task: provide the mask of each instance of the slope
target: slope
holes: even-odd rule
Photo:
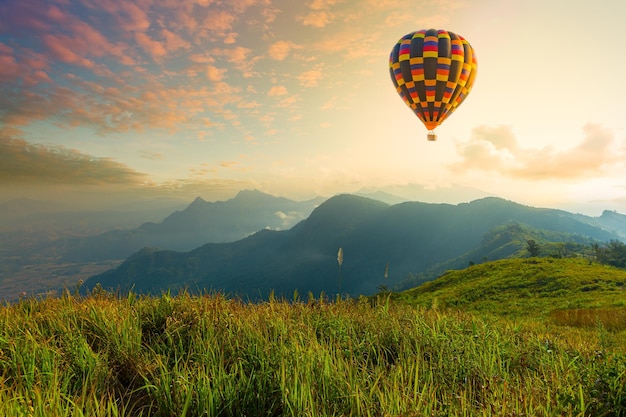
[[[403,300],[411,304],[426,307],[438,307],[457,308],[462,310],[486,312],[509,316],[544,316],[555,310],[583,308],[626,308],[626,270],[619,269],[578,258],[518,258],[500,260],[472,266],[462,270],[450,271],[436,279],[409,290],[392,295],[394,299]]]

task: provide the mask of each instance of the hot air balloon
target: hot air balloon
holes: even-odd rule
[[[459,35],[445,30],[428,29],[416,31],[403,36],[392,49],[389,60],[389,69],[392,81],[399,95],[428,129],[428,140],[436,140],[435,128],[439,125],[460,105],[470,92],[476,76],[477,64],[475,53],[469,42]]]

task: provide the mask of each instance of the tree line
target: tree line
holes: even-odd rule
[[[587,254],[594,258],[597,262],[621,268],[626,268],[626,243],[615,239],[605,243],[600,243],[596,242],[591,244],[588,248],[590,249]],[[545,255],[550,256],[567,257],[567,249],[565,244],[559,245],[559,250],[550,254],[544,254],[545,250],[539,243],[534,240],[530,239],[526,241],[526,249],[530,257],[535,257]]]

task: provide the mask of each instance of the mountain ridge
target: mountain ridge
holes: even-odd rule
[[[106,287],[125,290],[129,284],[139,280],[148,286],[135,285],[137,291],[157,292],[170,288],[188,287],[194,290],[211,289],[249,297],[266,296],[272,290],[285,295],[296,291],[336,293],[340,277],[346,292],[353,295],[374,293],[380,285],[395,286],[412,274],[416,276],[429,271],[434,274],[446,267],[466,267],[469,255],[480,256],[478,249],[486,233],[495,227],[516,223],[531,229],[542,229],[548,243],[552,239],[557,242],[579,235],[579,242],[606,241],[619,238],[618,234],[593,225],[595,218],[585,219],[561,210],[529,207],[507,200],[491,197],[455,205],[409,202],[392,205],[359,196],[345,194],[332,197],[311,212],[309,217],[286,231],[259,231],[242,240],[223,244],[211,243],[186,252],[158,251],[128,260],[117,268],[89,278],[87,288],[99,282]],[[340,270],[337,264],[337,251],[341,247],[344,253],[344,262]],[[519,252],[524,244],[523,238],[515,237],[517,241],[511,250]],[[390,265],[390,278],[384,279],[386,264]]]

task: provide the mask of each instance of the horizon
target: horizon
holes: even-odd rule
[[[295,4],[286,0],[195,0],[177,4],[166,1],[10,0],[0,3],[0,203],[19,198],[63,201],[79,209],[100,204],[128,204],[140,201],[191,201],[198,196],[207,201],[224,201],[249,188],[299,201],[368,189],[385,191],[413,201],[436,196],[443,204],[465,202],[488,195],[535,207],[555,208],[596,216],[605,210],[626,213],[626,123],[620,110],[626,86],[618,83],[626,58],[614,53],[614,44],[597,39],[620,39],[621,19],[626,13],[626,2],[603,0],[602,7],[559,0],[549,3],[533,0],[522,3],[495,0],[424,2],[409,9],[381,0],[316,0]],[[466,38],[477,53],[477,79],[467,99],[437,130],[438,142],[426,142],[426,129],[396,94],[389,76],[388,59],[392,47],[404,34],[427,28],[448,29]],[[572,64],[572,49],[583,52],[584,65]]]
[[[254,188],[237,190],[233,195],[210,200],[198,195],[189,198],[153,196],[130,199],[120,199],[103,206],[100,201],[96,202],[90,201],[81,206],[73,202],[67,202],[60,198],[46,200],[28,197],[18,197],[0,201],[0,206],[15,203],[49,204],[46,208],[37,211],[42,213],[99,212],[111,211],[128,212],[147,212],[145,203],[155,204],[149,208],[160,213],[164,213],[165,217],[157,219],[153,218],[145,220],[149,222],[160,221],[174,212],[184,210],[190,206],[199,199],[206,203],[226,202],[236,199],[243,193],[258,193],[276,198],[284,198],[296,202],[304,202],[321,199],[320,205],[331,198],[343,195],[349,195],[362,197],[383,202],[389,205],[411,202],[436,205],[441,204],[455,205],[467,204],[486,199],[498,199],[533,208],[561,210],[574,214],[579,214],[591,217],[599,217],[608,212],[624,215],[626,214],[617,210],[605,208],[597,210],[579,211],[564,207],[553,207],[529,204],[495,195],[485,193],[481,194],[481,190],[468,188],[463,190],[466,194],[476,194],[464,199],[459,197],[459,193],[455,192],[456,188],[452,187],[453,192],[441,195],[438,190],[421,189],[418,185],[413,184],[407,187],[412,191],[401,193],[395,193],[381,189],[371,189],[365,188],[350,192],[341,192],[327,196],[316,195],[310,198],[292,198],[267,192]],[[431,195],[422,195],[422,199],[406,196],[410,194],[429,193]],[[167,211],[169,207],[171,211]]]

